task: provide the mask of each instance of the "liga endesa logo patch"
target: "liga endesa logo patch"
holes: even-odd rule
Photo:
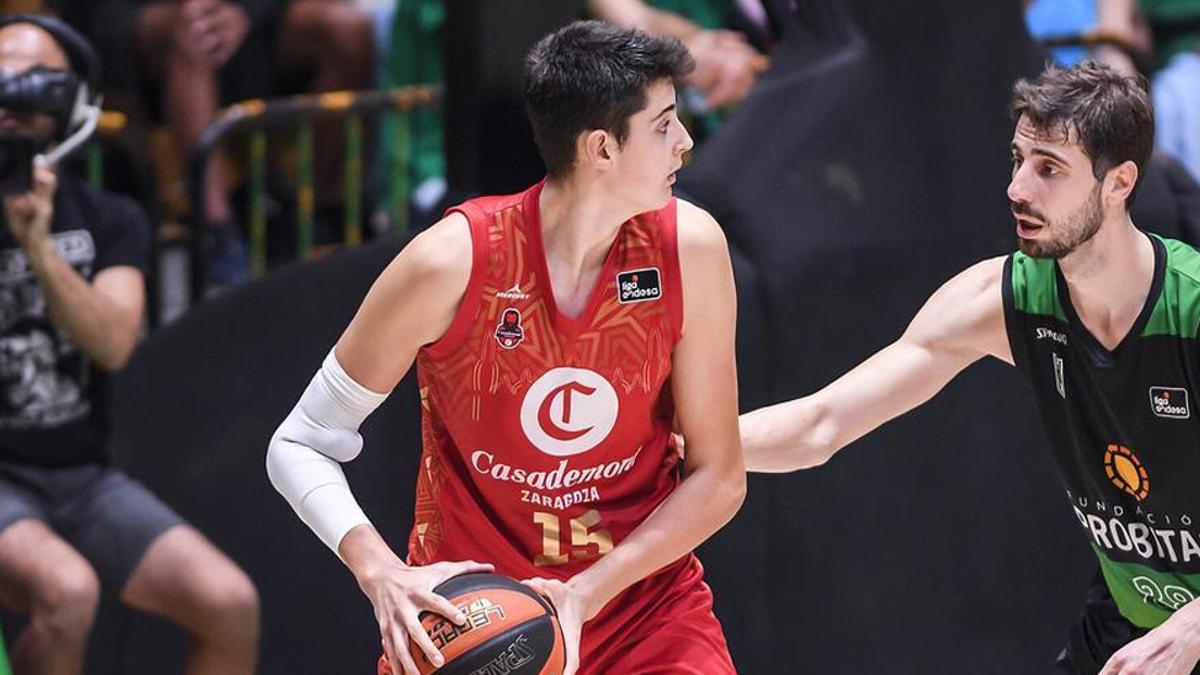
[[[1154,386],[1150,388],[1151,407],[1153,414],[1159,417],[1175,419],[1186,419],[1190,417],[1190,409],[1187,390],[1183,388]]]
[[[659,268],[645,268],[622,272],[617,275],[618,303],[625,304],[658,300],[662,295],[660,276]]]

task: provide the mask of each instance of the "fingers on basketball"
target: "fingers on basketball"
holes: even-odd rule
[[[409,642],[407,632],[396,616],[393,621],[385,639],[385,653],[389,662],[392,666],[392,672],[395,672],[395,664],[399,664],[404,675],[420,675],[408,648]]]
[[[442,616],[450,620],[457,625],[461,625],[465,623],[466,619],[465,615],[452,603],[447,599],[436,593],[430,592],[419,597],[420,610],[431,612]]]

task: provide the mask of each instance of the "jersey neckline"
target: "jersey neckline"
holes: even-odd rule
[[[1154,254],[1154,268],[1151,285],[1142,309],[1129,330],[1112,350],[1107,349],[1092,333],[1082,321],[1078,315],[1070,297],[1068,285],[1056,260],[1054,263],[1056,290],[1059,301],[1068,322],[1097,366],[1110,367],[1117,365],[1123,354],[1133,350],[1133,345],[1139,341],[1161,296],[1165,275],[1167,253],[1163,242],[1155,236],[1142,232],[1150,240]]]
[[[618,243],[625,226],[624,222],[610,245],[601,269],[590,290],[583,310],[576,317],[570,317],[559,310],[548,268],[548,261],[544,246],[540,212],[540,195],[547,179],[543,179],[526,191],[523,206],[526,226],[530,228],[528,235],[535,261],[534,269],[543,290],[542,294],[555,326],[559,332],[575,337],[591,325],[605,294],[610,279],[615,279]]]

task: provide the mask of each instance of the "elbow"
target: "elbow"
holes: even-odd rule
[[[745,501],[747,493],[747,481],[745,471],[740,470],[726,477],[721,486],[714,502],[720,505],[725,522],[733,518],[740,510]]]
[[[100,353],[94,355],[92,360],[98,367],[108,372],[116,372],[122,370],[128,363],[136,347],[137,341],[136,335],[128,339],[116,340]]]
[[[97,356],[94,361],[102,370],[112,373],[122,370],[128,362],[132,354],[132,348],[127,349],[118,349],[102,355]]]
[[[731,508],[730,515],[731,517],[739,511],[744,504],[747,494],[747,481],[745,472],[739,472],[735,485],[732,487],[730,496],[731,502]]]
[[[832,443],[816,442],[805,448],[803,452],[799,455],[796,462],[791,466],[786,470],[802,470],[820,467],[827,463],[837,451]]]
[[[280,436],[278,429],[272,436],[269,441],[265,455],[265,468],[269,481],[274,488],[282,494],[284,491],[281,486],[281,475],[280,468],[284,461],[281,456],[286,454],[286,450],[282,447],[285,442]]]

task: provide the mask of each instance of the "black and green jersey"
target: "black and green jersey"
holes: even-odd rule
[[[1137,627],[1150,628],[1162,623],[1176,609],[1200,595],[1200,429],[1195,400],[1200,374],[1197,329],[1200,324],[1200,253],[1183,243],[1151,236],[1155,252],[1155,271],[1148,301],[1128,334],[1112,352],[1100,345],[1079,320],[1056,262],[1015,253],[1005,262],[1003,291],[1006,326],[1015,363],[1033,390],[1042,422],[1074,512],[1097,553],[1104,577],[1122,615]]]

